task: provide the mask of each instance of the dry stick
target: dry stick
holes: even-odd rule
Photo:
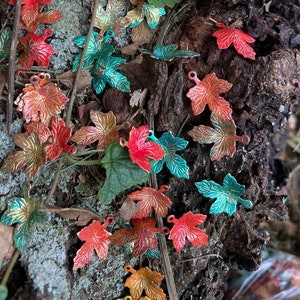
[[[92,35],[94,24],[96,16],[96,11],[99,4],[99,0],[96,0],[94,6],[94,10],[87,37],[86,38],[85,46],[83,50],[81,58],[77,72],[74,84],[70,98],[70,100],[66,118],[66,124],[69,128],[71,119],[72,111],[75,100],[76,93],[78,84],[79,84],[80,74],[84,61],[87,51],[91,35]],[[45,205],[47,205],[52,197],[56,189],[61,171],[63,163],[63,161],[59,160],[54,179],[51,186],[50,190],[45,201]]]
[[[15,265],[20,254],[20,252],[17,248],[14,252],[13,256],[10,261],[8,266],[2,279],[0,283],[2,285],[6,285],[10,275]]]
[[[15,63],[16,55],[17,43],[18,29],[20,20],[21,8],[21,0],[17,0],[15,4],[15,11],[13,27],[11,46],[10,52],[9,65],[9,73],[8,92],[7,113],[7,128],[8,134],[10,131],[10,126],[12,122],[12,115],[14,98],[15,80]]]

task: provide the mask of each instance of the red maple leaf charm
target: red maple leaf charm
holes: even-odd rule
[[[73,271],[83,267],[90,262],[94,251],[95,250],[97,254],[100,259],[105,260],[108,252],[108,246],[110,242],[109,238],[111,235],[111,233],[105,230],[107,226],[113,222],[114,217],[111,216],[106,218],[105,222],[101,225],[99,221],[94,220],[91,224],[85,227],[79,232],[77,234],[80,240],[85,242],[78,251],[74,259]]]
[[[151,218],[143,218],[139,219],[132,219],[131,221],[133,228],[122,228],[114,232],[110,239],[113,243],[121,245],[125,245],[134,241],[133,254],[136,257],[140,255],[149,249],[155,249],[157,245],[157,241],[156,234],[159,233],[164,234],[168,234],[170,230],[166,227],[158,228],[155,227],[155,219]]]
[[[18,38],[18,49],[24,52],[18,57],[17,63],[21,66],[26,68],[30,68],[34,65],[34,61],[38,66],[49,66],[50,62],[50,57],[54,52],[52,46],[43,41],[48,38],[52,36],[53,32],[51,28],[46,28],[41,37],[35,33],[28,33],[24,36]]]
[[[66,151],[69,155],[75,151],[76,147],[74,146],[70,146],[67,144],[70,139],[72,132],[71,128],[68,128],[63,120],[55,116],[51,121],[51,130],[45,125],[40,122],[31,122],[24,125],[26,131],[30,133],[34,131],[39,135],[41,142],[47,144],[45,151],[49,160],[53,160],[59,157],[63,151]]]
[[[194,81],[196,85],[188,91],[187,96],[191,99],[192,103],[192,108],[195,116],[201,114],[205,108],[206,104],[208,105],[211,111],[221,116],[225,119],[231,119],[232,109],[230,108],[230,104],[222,97],[218,95],[221,93],[225,93],[231,89],[232,84],[227,81],[222,79],[218,79],[215,73],[210,74],[206,75],[202,81],[199,80],[195,71],[191,71],[188,75],[189,79]]]
[[[170,223],[175,223],[169,234],[169,239],[173,240],[174,247],[178,251],[182,250],[185,244],[185,238],[187,238],[193,246],[202,246],[208,244],[208,237],[206,233],[202,230],[195,226],[202,224],[206,219],[206,215],[199,214],[195,214],[191,212],[188,212],[178,219],[173,215],[169,216],[166,220]]]
[[[169,190],[169,187],[166,185],[162,185],[158,190],[150,187],[145,187],[138,191],[133,192],[126,196],[130,199],[134,201],[140,201],[138,206],[139,208],[135,213],[132,218],[142,218],[148,216],[151,212],[153,208],[157,216],[165,217],[168,211],[168,207],[172,205],[171,200],[166,196],[162,193]]]
[[[229,27],[224,24],[220,22],[215,23],[220,29],[219,29],[212,34],[213,36],[217,38],[217,42],[219,50],[220,49],[227,49],[233,42],[233,45],[237,52],[243,56],[244,58],[248,58],[255,61],[255,57],[256,53],[254,52],[253,48],[248,45],[248,43],[254,43],[255,41],[256,40],[249,35],[238,29]]]
[[[18,106],[17,110],[23,112],[23,118],[28,122],[33,121],[37,122],[40,121],[47,126],[52,118],[59,115],[62,109],[64,109],[65,103],[69,100],[59,89],[56,84],[49,82],[50,83],[45,82],[45,77],[48,78],[51,76],[49,74],[39,73],[40,74],[31,76],[30,81],[32,85],[24,88],[22,94],[18,96],[17,100],[14,103]],[[42,82],[42,85],[39,84]]]
[[[57,21],[63,17],[63,16],[59,11],[55,10],[44,12],[42,12],[44,5],[41,5],[37,3],[29,5],[23,5],[22,8],[21,14],[20,27],[31,33],[36,32],[38,25],[42,23],[46,24],[50,24]]]
[[[130,132],[129,138],[128,142],[121,138],[120,141],[121,146],[127,146],[129,150],[129,154],[131,159],[133,163],[137,164],[144,170],[149,173],[151,167],[148,158],[155,160],[160,160],[164,157],[165,153],[160,145],[152,141],[146,142],[146,140],[149,136],[150,131],[148,125],[144,125],[137,128],[133,127]]]

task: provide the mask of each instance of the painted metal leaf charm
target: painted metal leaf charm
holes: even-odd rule
[[[98,111],[90,110],[90,116],[91,120],[96,126],[84,126],[80,128],[75,133],[72,137],[71,140],[77,143],[77,144],[88,145],[97,141],[98,141],[97,149],[104,149],[110,144],[114,142],[119,140],[119,137],[116,125],[116,119],[115,115],[111,112],[105,113]]]
[[[226,156],[233,157],[236,151],[236,142],[240,142],[244,144],[249,144],[250,138],[245,134],[241,136],[236,135],[236,128],[235,124],[233,120],[224,119],[216,114],[212,113],[211,116],[211,122],[214,128],[207,126],[202,125],[193,127],[194,128],[187,133],[193,138],[193,140],[201,144],[215,143],[211,149],[210,154],[211,160],[219,160]]]
[[[10,53],[11,43],[12,32],[10,28],[8,27],[1,32],[0,37],[0,62],[7,58],[9,58]]]
[[[108,247],[110,243],[109,237],[111,236],[111,233],[105,230],[107,226],[113,222],[114,218],[112,216],[106,218],[105,222],[102,225],[99,221],[95,220],[89,225],[85,227],[80,231],[77,234],[80,240],[85,242],[82,246],[77,252],[74,260],[73,271],[83,267],[91,261],[94,250],[95,250],[97,254],[100,259],[105,260],[108,253]]]
[[[163,217],[167,215],[168,211],[168,207],[172,205],[172,201],[166,195],[162,194],[170,189],[167,185],[162,185],[158,190],[150,187],[144,187],[140,190],[130,193],[127,197],[134,201],[139,201],[138,209],[132,217],[133,218],[142,218],[148,216],[152,211],[152,207],[154,210],[156,215]]]
[[[23,112],[23,117],[27,122],[32,121],[41,121],[43,124],[48,125],[53,117],[60,115],[61,110],[65,108],[65,103],[69,100],[61,91],[59,87],[55,84],[47,81],[50,75],[45,73],[40,73],[37,75],[33,75],[30,79],[31,85],[24,88],[22,93],[17,99],[14,103],[18,106],[17,110]]]
[[[173,215],[169,216],[166,220],[170,223],[175,223],[169,234],[169,239],[173,240],[174,248],[175,246],[176,251],[180,251],[184,248],[185,244],[186,237],[193,246],[201,246],[208,245],[208,237],[206,233],[202,230],[195,226],[200,225],[206,220],[206,215],[199,214],[195,214],[191,212],[188,212],[178,219]]]
[[[114,30],[114,31],[117,36],[122,28],[126,28],[130,24],[130,20],[126,17],[122,17],[120,16],[124,10],[125,2],[124,0],[108,0],[105,11],[101,4],[97,7],[96,13],[96,17],[95,21],[94,26],[95,27],[100,29],[100,34],[103,36],[106,31],[110,29]]]
[[[190,50],[177,50],[178,46],[174,44],[170,44],[168,45],[158,45],[154,46],[153,51],[153,53],[150,52],[150,56],[153,58],[158,59],[169,61],[175,58],[187,58],[196,57],[200,56],[200,54]],[[142,50],[142,52],[146,53],[148,52],[146,52]]]
[[[53,47],[45,42],[47,38],[52,36],[53,32],[51,28],[46,28],[41,37],[35,33],[28,33],[24,36],[18,38],[18,49],[24,52],[18,57],[17,64],[23,67],[30,68],[36,63],[39,66],[49,66],[50,62],[50,57],[54,52]]]
[[[150,131],[148,125],[143,125],[138,128],[132,127],[130,133],[128,142],[121,138],[120,140],[121,146],[125,146],[128,147],[130,157],[133,163],[137,164],[140,168],[149,173],[151,168],[150,164],[149,159],[160,160],[164,157],[165,153],[161,146],[155,142],[151,141],[147,142],[146,141],[149,136]]]
[[[188,144],[188,142],[182,138],[177,137],[173,136],[170,132],[165,132],[158,140],[153,133],[150,135],[149,139],[156,142],[162,147],[166,154],[163,158],[152,163],[151,171],[156,174],[162,170],[164,163],[165,163],[170,172],[178,178],[182,178],[189,179],[189,168],[185,160],[180,155],[176,154],[176,151],[180,151],[185,149]]]
[[[145,3],[140,7],[138,7],[132,10],[127,13],[126,17],[130,20],[131,24],[130,26],[131,28],[139,25],[144,19],[145,17],[150,28],[154,29],[157,25],[159,21],[160,17],[166,14],[164,7],[160,7],[158,8],[152,5],[150,5],[146,3]]]
[[[248,43],[254,43],[255,41],[256,40],[249,35],[238,29],[226,26],[226,25],[220,22],[215,23],[221,29],[219,29],[213,33],[213,36],[217,38],[217,42],[219,50],[220,49],[225,49],[229,47],[232,43],[238,53],[242,55],[244,58],[248,58],[252,60],[255,60],[255,56],[256,54],[251,46],[248,45]]]
[[[126,279],[126,281],[124,285],[130,289],[130,295],[132,300],[138,300],[144,298],[144,297],[141,298],[143,291],[145,292],[146,296],[153,300],[165,300],[166,296],[161,288],[157,284],[161,282],[165,277],[161,274],[151,270],[147,267],[140,268],[139,270],[135,270],[131,265],[125,265],[124,270],[131,273],[132,275]]]
[[[240,197],[245,191],[245,186],[238,183],[232,175],[228,173],[224,178],[222,186],[215,182],[211,180],[204,180],[200,182],[196,182],[195,184],[198,189],[199,193],[206,197],[216,200],[210,208],[210,214],[218,214],[224,212],[231,216],[236,212],[237,203],[241,203],[246,209],[251,209],[253,205],[250,200],[246,200]]]
[[[4,213],[1,218],[1,223],[6,225],[11,226],[16,223],[17,225],[14,234],[14,241],[16,246],[20,251],[24,251],[29,241],[32,227],[34,223],[43,221],[45,214],[39,211],[40,207],[40,202],[36,199],[33,198],[31,199],[18,198],[13,200],[8,201],[8,208]]]
[[[195,71],[191,71],[188,75],[189,79],[194,81],[196,85],[188,91],[187,96],[191,99],[192,103],[192,107],[194,115],[198,115],[204,111],[206,105],[208,105],[211,111],[221,116],[225,119],[231,119],[232,110],[229,103],[222,97],[219,94],[228,92],[233,85],[226,80],[218,79],[215,73],[208,74],[202,81],[199,80]]]
[[[21,152],[21,150],[15,151],[9,154],[5,159],[1,168],[2,172],[11,173],[17,172],[24,168],[25,174],[31,179],[35,177],[39,171],[42,166],[46,163],[46,159],[45,146],[41,142],[38,135],[34,131],[29,135],[25,133],[14,134],[14,141],[16,145],[23,149]]]
[[[182,0],[148,0],[149,4],[154,6],[157,7],[164,7],[162,6],[166,5],[170,7],[174,7],[173,6],[181,1]]]
[[[142,254],[148,249],[155,249],[158,243],[156,233],[166,234],[170,233],[167,227],[156,228],[155,225],[156,222],[154,218],[142,218],[140,219],[132,219],[131,222],[133,227],[129,228],[123,228],[116,230],[110,238],[113,243],[121,245],[125,245],[134,242],[133,251],[133,256],[137,257]]]

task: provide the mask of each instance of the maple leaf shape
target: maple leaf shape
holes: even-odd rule
[[[154,29],[157,25],[161,16],[165,15],[166,13],[165,9],[162,7],[158,8],[152,5],[150,5],[146,3],[143,4],[143,5],[136,8],[128,12],[126,16],[130,21],[131,25],[130,26],[131,28],[137,26],[146,18],[147,22],[150,27],[150,28]]]
[[[0,62],[7,58],[9,58],[10,54],[10,49],[12,34],[12,30],[8,27],[0,31]]]
[[[162,185],[158,190],[150,187],[145,187],[138,191],[133,192],[126,196],[130,199],[134,201],[140,201],[139,210],[134,214],[132,218],[141,218],[146,217],[150,213],[153,208],[157,216],[165,217],[168,211],[168,207],[172,205],[171,200],[166,196],[162,193],[169,190],[169,187],[166,185]]]
[[[157,7],[164,7],[162,6],[166,5],[170,7],[173,7],[175,4],[180,2],[182,0],[148,0],[149,4],[154,6]]]
[[[45,5],[51,4],[52,0],[22,0],[21,3],[25,5],[32,5],[36,4]],[[9,0],[8,3],[8,4],[13,5],[15,5],[15,1],[17,0]]]
[[[51,120],[51,131],[47,126],[40,122],[31,122],[24,125],[25,128],[28,133],[34,132],[38,134],[42,143],[47,143],[45,150],[47,156],[51,161],[59,157],[63,151],[66,151],[69,155],[75,151],[76,147],[74,146],[70,146],[67,144],[72,134],[72,130],[66,126],[65,121],[59,118],[55,117]]]
[[[157,240],[156,233],[168,234],[169,230],[167,227],[157,228],[155,226],[155,218],[143,218],[139,219],[132,219],[131,221],[133,228],[123,228],[116,230],[110,238],[111,241],[116,244],[123,245],[134,242],[133,251],[133,256],[137,257],[142,254],[148,249],[155,249],[158,243]]]
[[[95,220],[89,225],[85,227],[80,231],[77,234],[80,240],[86,242],[82,246],[77,252],[74,260],[73,271],[83,267],[90,262],[95,248],[97,254],[100,259],[105,260],[108,252],[108,246],[110,242],[109,238],[112,234],[104,229],[113,222],[114,218],[111,216],[106,218],[105,222],[101,225],[99,221]]]
[[[195,71],[191,71],[188,75],[189,79],[194,81],[196,85],[188,91],[187,96],[191,99],[192,103],[192,107],[194,115],[198,115],[203,112],[207,103],[211,111],[221,116],[225,119],[232,119],[231,115],[232,111],[229,103],[222,97],[218,95],[221,93],[226,93],[233,85],[225,80],[218,79],[215,73],[210,74],[206,75],[202,81],[199,80]]]
[[[46,12],[42,12],[43,6],[37,3],[29,5],[23,5],[22,7],[20,25],[21,28],[24,29],[29,32],[34,32],[38,29],[38,25],[42,23],[46,24],[50,24],[55,22],[61,19],[63,16],[59,11],[55,10]]]
[[[206,220],[206,215],[199,214],[195,214],[191,212],[188,212],[178,219],[173,215],[169,216],[166,220],[170,223],[175,223],[169,234],[169,239],[173,240],[174,247],[177,251],[181,251],[184,247],[185,243],[185,239],[186,237],[193,246],[199,246],[208,245],[208,237],[206,233],[202,230],[195,226],[200,225]]]
[[[31,230],[34,223],[44,221],[45,213],[39,211],[40,207],[40,201],[34,198],[16,198],[18,199],[9,200],[7,209],[4,213],[1,218],[1,223],[6,225],[11,226],[16,223],[17,225],[14,234],[14,240],[16,247],[23,251],[24,251],[30,239]]]
[[[23,67],[30,68],[34,65],[34,61],[39,66],[49,66],[50,62],[50,57],[54,52],[52,46],[43,41],[49,37],[52,36],[53,32],[50,28],[46,28],[43,32],[42,36],[40,36],[35,33],[28,33],[24,36],[18,38],[18,49],[24,52],[18,57],[17,64]]]
[[[176,154],[176,151],[179,151],[185,149],[188,143],[184,138],[175,137],[169,132],[165,132],[158,140],[153,133],[150,135],[149,139],[161,145],[166,154],[163,159],[155,161],[152,165],[151,169],[153,173],[158,174],[162,169],[165,162],[168,169],[169,169],[172,174],[179,178],[184,178],[189,179],[189,173],[188,175],[189,168],[186,162],[180,155]]]
[[[33,75],[30,79],[32,86],[26,88],[25,93],[21,94],[14,103],[18,105],[17,110],[23,112],[23,117],[27,122],[32,121],[40,121],[46,125],[48,125],[52,117],[58,116],[68,100],[68,99],[54,83],[45,83],[41,86],[39,82],[42,73],[37,75]]]
[[[217,199],[212,205],[210,209],[210,214],[216,214],[224,212],[231,216],[233,215],[236,210],[237,203],[241,203],[245,208],[250,209],[253,207],[251,200],[245,200],[240,197],[245,191],[245,186],[238,184],[236,180],[232,175],[228,173],[224,178],[223,182],[223,186],[222,186],[215,182],[211,180],[204,180],[200,182],[196,182],[195,184],[198,189],[199,193],[200,193],[204,196],[212,199],[217,198]]]
[[[236,151],[236,142],[240,142],[244,144],[248,144],[250,140],[247,135],[237,136],[236,133],[236,127],[234,121],[230,120],[224,119],[217,115],[212,113],[211,116],[211,122],[214,128],[207,126],[202,125],[193,127],[193,129],[187,132],[193,139],[193,140],[199,143],[204,144],[215,143],[211,149],[210,154],[211,160],[219,160],[226,156],[233,157]]]
[[[149,129],[148,125],[144,125],[137,128],[133,127],[130,131],[128,143],[121,137],[120,142],[121,146],[126,146],[129,150],[129,154],[132,162],[140,166],[144,170],[149,173],[151,168],[150,163],[147,158],[147,157],[155,160],[159,160],[163,158],[165,154],[161,146],[154,142],[148,141],[150,142],[145,142],[149,135]]]
[[[255,61],[255,57],[256,53],[254,52],[253,48],[248,45],[248,43],[254,43],[255,41],[256,40],[249,35],[238,29],[229,27],[224,24],[220,22],[215,23],[220,29],[219,29],[212,34],[213,36],[217,38],[217,42],[219,50],[220,49],[225,49],[229,47],[232,43],[237,52],[243,56],[244,58],[248,58]]]
[[[109,30],[106,34],[104,38],[101,38],[97,32],[93,31],[91,36],[89,42],[83,65],[82,70],[89,68],[95,61],[100,60],[105,60],[115,51],[113,46],[106,41],[114,35],[112,30]],[[72,72],[76,72],[78,69],[82,54],[83,53],[78,53],[75,57],[72,64]],[[84,48],[86,41],[87,36],[81,36],[74,39],[74,43],[80,48]]]
[[[106,31],[110,29],[114,30],[115,34],[118,35],[121,29],[126,27],[130,24],[130,20],[128,18],[118,16],[123,13],[125,2],[124,0],[108,0],[107,5],[106,3],[106,7],[105,11],[104,8],[99,4],[96,11],[96,16],[94,26],[95,27],[100,29],[100,34],[103,35]]]
[[[5,159],[1,169],[3,172],[12,173],[20,171],[23,168],[25,168],[25,173],[30,179],[34,178],[40,169],[46,162],[46,155],[44,147],[36,133],[33,132],[29,135],[23,133],[15,134],[14,137],[14,141],[16,145],[23,149],[23,151],[17,151],[10,153],[6,159]]]
[[[111,112],[105,113],[98,111],[90,110],[90,116],[91,120],[96,126],[84,126],[79,129],[75,133],[72,137],[71,140],[77,143],[77,144],[88,145],[97,141],[98,141],[97,149],[106,149],[107,145],[111,144],[112,142],[117,141],[119,137],[116,125],[116,119],[115,115]]]
[[[165,277],[161,274],[151,270],[147,267],[140,268],[139,270],[135,270],[131,265],[124,266],[124,270],[131,273],[132,275],[126,279],[124,286],[128,287],[130,290],[130,294],[133,300],[137,300],[142,299],[141,297],[144,290],[147,297],[148,297],[152,300],[165,300],[166,296],[161,288],[158,287],[157,283],[161,282]]]

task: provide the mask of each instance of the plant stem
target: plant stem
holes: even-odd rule
[[[96,10],[99,4],[99,0],[96,0],[95,3],[94,10],[87,37],[86,38],[86,42],[82,54],[75,80],[74,84],[70,98],[70,101],[65,122],[68,127],[70,127],[71,117],[76,94],[77,88],[79,82],[81,70],[84,62],[85,57],[93,30],[93,26],[96,16]],[[57,168],[54,179],[51,186],[50,190],[45,201],[45,205],[47,205],[52,197],[54,193],[58,183],[63,163],[63,161],[59,160]]]
[[[93,25],[95,21],[97,8],[99,5],[99,0],[96,0],[94,5],[94,9],[91,22],[90,25],[84,48],[82,54],[78,69],[75,80],[71,95],[68,109],[66,119],[66,124],[69,128],[72,113],[73,105],[74,107],[75,98],[77,90],[77,87],[79,83],[81,70],[84,63],[84,60],[86,55],[90,40],[93,30]]]
[[[8,266],[2,279],[0,283],[2,285],[6,285],[10,275],[13,269],[14,265],[15,265],[20,254],[20,252],[17,248],[14,252],[13,256],[10,261]]]
[[[7,128],[8,134],[10,131],[10,126],[12,122],[12,116],[14,96],[15,84],[14,86],[15,80],[15,65],[16,55],[18,32],[21,10],[21,0],[17,0],[15,4],[15,10],[13,28],[11,45],[9,63],[9,72],[8,91],[7,112]]]

